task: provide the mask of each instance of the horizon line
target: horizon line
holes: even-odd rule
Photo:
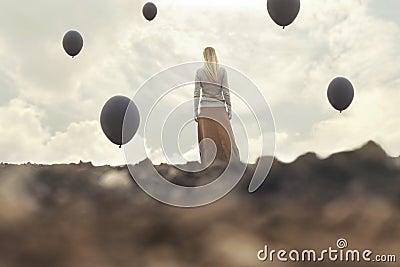
[[[278,161],[280,163],[286,164],[290,164],[295,162],[304,156],[310,154],[315,155],[316,158],[320,160],[325,160],[335,155],[345,153],[358,151],[368,146],[374,146],[383,151],[388,158],[395,159],[400,158],[400,154],[397,156],[390,156],[383,147],[374,141],[371,140],[364,143],[360,146],[351,150],[344,150],[337,152],[332,153],[324,157],[315,152],[311,151],[306,152],[301,154],[294,159],[288,162],[282,161],[278,157],[270,155],[263,155],[257,158],[257,160],[253,163],[247,163],[240,161],[244,164],[251,165],[257,164],[258,159],[265,157],[273,157],[274,161]],[[90,164],[94,167],[101,167],[105,166],[114,167],[123,167],[129,165],[137,165],[142,162],[148,160],[152,161],[147,157],[133,164],[128,164],[128,163],[117,165],[106,164],[98,165],[94,165],[91,161],[87,161],[79,160],[79,162],[63,162],[49,163],[33,162],[29,161],[20,163],[10,162],[3,162],[5,161],[0,162],[0,165],[13,165],[17,166],[21,165],[39,165],[43,166],[62,165],[69,165]],[[188,161],[185,163],[173,164],[166,162],[162,162],[159,164],[152,164],[155,166],[165,165],[165,164],[173,166],[176,165],[183,165],[191,163],[198,163],[198,161]]]

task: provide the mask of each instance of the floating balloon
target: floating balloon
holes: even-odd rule
[[[83,45],[83,39],[80,33],[74,30],[71,30],[66,33],[63,38],[63,47],[67,54],[73,57],[79,54],[82,49]]]
[[[267,3],[267,8],[270,16],[275,23],[284,28],[292,23],[296,18],[300,10],[300,0],[268,0]]]
[[[349,107],[353,100],[354,96],[354,90],[353,86],[349,80],[343,77],[338,77],[334,79],[333,79],[329,85],[327,93],[328,99],[330,103],[335,109],[340,111],[341,112]]]
[[[128,98],[124,96],[114,96],[107,101],[104,106],[101,112],[100,119],[102,129],[105,134],[110,141],[120,146],[126,144],[133,138],[137,131],[139,126],[140,121],[140,117],[138,109],[134,102]]]
[[[153,20],[156,17],[157,13],[157,8],[155,4],[151,2],[147,2],[144,6],[142,11],[145,18],[149,21]]]

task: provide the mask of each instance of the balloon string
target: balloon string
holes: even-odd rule
[[[119,148],[121,148],[121,145],[119,145]]]
[[[285,29],[285,26],[283,26],[283,29]]]

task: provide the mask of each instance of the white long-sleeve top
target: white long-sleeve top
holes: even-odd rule
[[[194,110],[196,118],[199,114],[199,102],[201,107],[226,107],[230,116],[231,110],[231,104],[228,81],[227,73],[224,67],[219,67],[218,78],[218,82],[213,82],[208,76],[204,68],[199,68],[196,72],[195,80],[194,99]],[[201,92],[201,100],[200,97],[200,90]]]

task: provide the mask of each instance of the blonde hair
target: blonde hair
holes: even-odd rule
[[[218,82],[218,69],[219,69],[218,65],[218,61],[216,53],[214,48],[212,47],[206,47],[203,52],[204,63],[204,67],[206,72],[210,79],[214,82]]]

